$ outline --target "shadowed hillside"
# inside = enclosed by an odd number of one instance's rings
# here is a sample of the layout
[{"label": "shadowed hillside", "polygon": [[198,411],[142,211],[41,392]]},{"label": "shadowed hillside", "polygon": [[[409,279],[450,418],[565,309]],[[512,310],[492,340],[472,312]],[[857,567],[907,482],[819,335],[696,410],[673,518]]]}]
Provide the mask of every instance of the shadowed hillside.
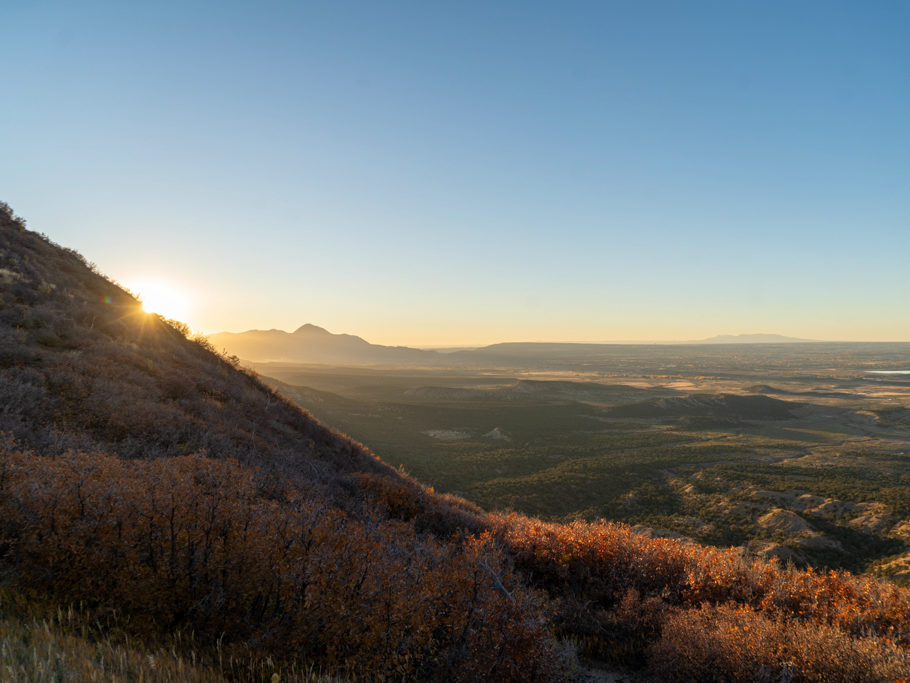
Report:
[{"label": "shadowed hillside", "polygon": [[[736,553],[673,540],[643,538],[624,526],[604,523],[548,524],[523,517],[490,515],[460,499],[439,495],[378,461],[366,448],[326,428],[199,340],[187,339],[184,326],[143,313],[135,299],[76,255],[29,231],[3,206],[0,210],[0,571],[13,604],[81,604],[87,615],[153,647],[177,632],[192,632],[205,670],[232,677],[251,677],[223,663],[243,659],[355,678],[526,681],[584,679],[590,674],[576,659],[576,651],[597,669],[623,667],[633,676],[666,680],[888,680],[910,675],[910,595],[904,589],[863,577],[786,570],[771,562],[745,560]],[[514,390],[537,391],[541,385],[526,384]]]}]

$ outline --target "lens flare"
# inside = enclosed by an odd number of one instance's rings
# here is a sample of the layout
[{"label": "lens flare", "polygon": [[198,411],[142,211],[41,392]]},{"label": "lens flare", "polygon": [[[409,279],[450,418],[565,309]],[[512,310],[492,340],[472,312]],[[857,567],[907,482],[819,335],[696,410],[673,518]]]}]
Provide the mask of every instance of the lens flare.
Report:
[{"label": "lens flare", "polygon": [[188,296],[179,289],[170,284],[157,281],[146,281],[134,285],[129,288],[135,293],[142,303],[143,310],[148,313],[155,313],[167,318],[186,322],[187,316],[190,310],[190,304]]}]

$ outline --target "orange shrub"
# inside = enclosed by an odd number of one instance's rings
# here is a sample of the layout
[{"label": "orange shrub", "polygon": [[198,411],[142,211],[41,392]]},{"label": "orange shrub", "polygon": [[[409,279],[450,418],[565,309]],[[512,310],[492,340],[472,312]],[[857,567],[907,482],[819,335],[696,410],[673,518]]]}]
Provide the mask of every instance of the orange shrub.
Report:
[{"label": "orange shrub", "polygon": [[517,568],[528,574],[555,599],[558,609],[555,624],[561,634],[575,638],[582,650],[597,657],[632,661],[641,644],[660,635],[666,617],[683,618],[680,609],[725,603],[737,604],[792,624],[794,629],[805,628],[807,635],[831,627],[845,638],[875,636],[877,640],[861,641],[865,652],[889,641],[901,646],[910,645],[910,591],[882,581],[841,572],[823,574],[780,567],[777,563],[745,559],[733,549],[718,549],[670,539],[652,539],[634,534],[627,526],[603,522],[552,524],[513,515],[496,520],[497,532],[514,555]]},{"label": "orange shrub", "polygon": [[665,622],[661,637],[650,649],[650,673],[662,681],[730,681],[741,680],[776,681],[893,681],[910,675],[910,653],[881,637],[851,637],[836,627],[822,624],[812,624],[768,616],[742,604],[704,605],[697,609],[673,611]]},{"label": "orange shrub", "polygon": [[540,609],[541,600],[521,584],[490,536],[466,538],[463,544],[444,544],[416,533],[412,524],[371,515],[358,519],[313,497],[304,498],[293,492],[277,500],[258,495],[253,472],[233,461],[194,456],[126,461],[103,454],[70,453],[56,458],[7,451],[0,456],[0,539],[7,539],[7,561],[15,566],[21,588],[71,601],[82,601],[97,610],[118,610],[130,616],[132,628],[148,634],[185,625],[212,639],[222,636],[230,648],[261,653],[287,652],[337,671],[360,675],[458,680],[548,680],[560,677],[562,664]]}]

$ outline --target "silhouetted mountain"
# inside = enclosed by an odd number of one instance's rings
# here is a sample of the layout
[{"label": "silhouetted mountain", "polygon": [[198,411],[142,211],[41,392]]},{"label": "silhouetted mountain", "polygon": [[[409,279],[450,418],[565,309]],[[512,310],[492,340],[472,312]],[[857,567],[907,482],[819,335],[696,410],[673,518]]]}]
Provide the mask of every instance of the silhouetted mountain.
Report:
[{"label": "silhouetted mountain", "polygon": [[207,338],[216,347],[247,361],[258,362],[281,362],[354,365],[397,364],[418,365],[435,363],[440,355],[435,352],[399,346],[385,346],[372,344],[357,336],[346,334],[334,334],[320,327],[306,323],[292,333],[279,330],[254,330],[238,333],[225,332],[211,335]]},{"label": "silhouetted mountain", "polygon": [[503,342],[481,347],[442,352],[399,346],[387,346],[371,344],[360,337],[348,334],[334,334],[313,324],[306,324],[291,333],[280,330],[253,330],[237,333],[225,332],[209,335],[209,341],[217,348],[249,362],[279,362],[348,365],[473,366],[523,366],[538,363],[587,363],[610,362],[621,358],[631,350],[652,349],[654,353],[671,354],[657,349],[671,349],[681,346],[702,346],[732,344],[763,344],[808,343],[812,341],[776,335],[726,335],[704,340],[673,344],[634,344],[555,342]]}]

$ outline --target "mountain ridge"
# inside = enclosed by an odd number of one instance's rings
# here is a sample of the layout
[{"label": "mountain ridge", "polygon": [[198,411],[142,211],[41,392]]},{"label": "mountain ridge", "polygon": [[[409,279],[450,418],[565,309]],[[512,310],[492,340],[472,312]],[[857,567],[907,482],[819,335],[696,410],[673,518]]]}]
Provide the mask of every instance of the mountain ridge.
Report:
[{"label": "mountain ridge", "polygon": [[507,362],[521,362],[533,358],[577,358],[615,350],[625,346],[648,346],[754,344],[828,343],[815,340],[803,339],[776,334],[756,334],[722,335],[700,340],[675,342],[610,343],[606,342],[500,342],[478,347],[456,348],[442,350],[374,344],[356,335],[345,333],[335,333],[311,323],[305,323],[292,332],[275,329],[265,330],[254,329],[241,332],[221,332],[208,335],[209,341],[215,346],[246,361],[257,363],[288,362],[308,364],[391,365],[437,365],[449,363],[464,364]]}]

